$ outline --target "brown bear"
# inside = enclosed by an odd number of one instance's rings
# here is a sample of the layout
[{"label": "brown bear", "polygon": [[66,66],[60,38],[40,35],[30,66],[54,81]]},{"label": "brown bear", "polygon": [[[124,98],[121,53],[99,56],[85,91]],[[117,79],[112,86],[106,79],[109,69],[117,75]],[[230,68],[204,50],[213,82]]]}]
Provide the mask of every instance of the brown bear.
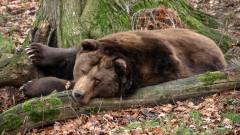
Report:
[{"label": "brown bear", "polygon": [[[210,71],[222,70],[226,68],[226,65],[223,54],[216,44],[209,38],[186,29],[163,29],[165,30],[141,31],[137,31],[123,32],[110,35],[97,40],[89,39],[83,41],[81,46],[68,49],[51,48],[40,44],[32,44],[27,50],[33,60],[33,63],[45,70],[48,70],[46,64],[49,67],[58,68],[53,66],[60,64],[61,70],[64,69],[63,73],[72,73],[69,69],[73,67],[73,63],[75,59],[75,65],[73,70],[73,80],[70,81],[73,89],[73,95],[77,101],[87,103],[92,97],[111,97],[115,96],[126,95],[141,87],[157,84],[168,81],[188,77]],[[37,79],[23,86],[22,88],[26,95],[32,97],[50,94],[54,90],[61,91],[66,89],[64,87],[67,81],[66,79],[56,78],[55,72],[50,72],[54,77],[48,77]]]}]

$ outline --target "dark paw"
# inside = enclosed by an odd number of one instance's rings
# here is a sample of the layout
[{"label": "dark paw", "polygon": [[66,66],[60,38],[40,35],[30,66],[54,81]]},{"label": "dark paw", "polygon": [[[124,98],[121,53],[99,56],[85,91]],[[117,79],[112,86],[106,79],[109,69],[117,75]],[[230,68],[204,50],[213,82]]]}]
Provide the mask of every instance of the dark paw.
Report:
[{"label": "dark paw", "polygon": [[34,43],[30,45],[25,49],[27,51],[27,55],[28,54],[30,59],[32,59],[33,63],[36,65],[41,65],[39,66],[47,64],[47,57],[48,53],[47,55],[48,52],[46,51],[50,51],[47,49],[51,47],[49,47],[38,43]]},{"label": "dark paw", "polygon": [[22,93],[24,95],[27,97],[35,97],[33,90],[32,92],[32,87],[34,84],[34,80],[30,81],[26,82],[28,83],[22,85],[19,89]]},{"label": "dark paw", "polygon": [[53,77],[43,77],[45,78],[35,79],[30,81],[20,87],[20,91],[26,96],[31,98],[32,97],[36,97],[45,96],[50,94],[54,91],[61,91],[66,90],[65,86],[68,81],[66,80],[61,79]]},{"label": "dark paw", "polygon": [[[20,87],[19,89],[23,94],[24,95],[29,98],[36,97],[45,96],[49,94],[56,89],[49,87],[51,88],[48,88],[49,84],[48,85],[48,80],[46,80],[42,78],[38,79],[35,79],[28,82]],[[51,81],[50,82],[51,84]]]}]

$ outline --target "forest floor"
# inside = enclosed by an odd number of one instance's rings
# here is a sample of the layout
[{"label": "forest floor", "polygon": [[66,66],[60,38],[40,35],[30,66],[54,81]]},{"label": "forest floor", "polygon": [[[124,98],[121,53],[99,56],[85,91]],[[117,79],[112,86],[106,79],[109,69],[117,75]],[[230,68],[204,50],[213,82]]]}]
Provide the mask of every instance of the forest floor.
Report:
[{"label": "forest floor", "polygon": [[[190,135],[194,134],[205,135],[210,135],[214,134],[218,135],[222,134],[231,135],[240,135],[240,91],[232,90],[232,91],[211,95],[198,100],[192,99],[184,101],[173,101],[173,104],[163,104],[153,107],[139,106],[137,105],[127,109],[98,112],[93,112],[89,114],[84,114],[76,119],[69,119],[65,121],[59,121],[50,126],[39,129],[35,129],[27,134],[38,135],[60,135],[95,134],[163,134]],[[0,33],[9,37],[15,42],[16,48],[22,47],[21,46],[35,20],[39,2],[39,0],[0,0]],[[194,7],[215,17],[226,24],[226,31],[233,36],[240,38],[240,0],[188,0]],[[0,113],[12,106],[23,101],[27,99],[17,92],[9,94],[4,91],[0,91]]]}]

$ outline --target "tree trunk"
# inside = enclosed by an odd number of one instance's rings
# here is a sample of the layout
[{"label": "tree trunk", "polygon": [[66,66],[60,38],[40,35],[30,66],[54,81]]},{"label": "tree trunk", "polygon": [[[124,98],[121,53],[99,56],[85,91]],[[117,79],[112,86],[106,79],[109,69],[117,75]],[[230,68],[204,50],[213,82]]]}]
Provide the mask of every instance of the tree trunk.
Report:
[{"label": "tree trunk", "polygon": [[55,93],[45,97],[37,98],[32,99],[12,108],[0,115],[0,132],[4,130],[6,131],[10,131],[10,133],[15,133],[18,131],[22,131],[31,129],[43,126],[55,122],[53,121],[61,120],[69,118],[74,118],[79,116],[83,113],[87,113],[91,111],[98,111],[131,107],[133,105],[155,105],[172,102],[179,100],[201,96],[207,94],[214,93],[222,91],[232,90],[240,87],[240,77],[239,79],[240,72],[240,68],[235,68],[227,71],[219,72],[210,72],[200,75],[185,79],[182,79],[164,83],[157,85],[145,87],[138,90],[133,94],[126,98],[120,99],[122,98],[94,98],[88,103],[84,105],[75,101],[72,96],[70,91]]},{"label": "tree trunk", "polygon": [[[214,29],[221,25],[217,20],[206,14],[200,12],[191,7],[185,0],[138,0],[119,1],[117,0],[104,0],[100,1],[96,0],[65,0],[61,1],[57,0],[42,0],[40,6],[37,18],[33,27],[40,27],[46,20],[49,24],[47,35],[42,37],[46,39],[38,40],[32,40],[35,42],[41,42],[45,44],[48,43],[49,46],[67,48],[75,45],[79,45],[83,39],[90,38],[99,38],[116,32],[132,30],[134,23],[132,16],[136,13],[142,11],[147,8],[156,8],[161,6],[159,5],[164,5],[174,9],[178,12],[180,18],[191,28],[202,34],[206,35],[213,39],[216,43],[220,45],[221,49],[226,52],[229,44],[235,42],[233,38]],[[0,61],[0,87],[8,85],[18,87],[30,80],[43,75],[35,68],[27,58],[25,51],[18,51],[13,58],[2,61]],[[26,39],[24,46],[28,45],[30,40]]]}]

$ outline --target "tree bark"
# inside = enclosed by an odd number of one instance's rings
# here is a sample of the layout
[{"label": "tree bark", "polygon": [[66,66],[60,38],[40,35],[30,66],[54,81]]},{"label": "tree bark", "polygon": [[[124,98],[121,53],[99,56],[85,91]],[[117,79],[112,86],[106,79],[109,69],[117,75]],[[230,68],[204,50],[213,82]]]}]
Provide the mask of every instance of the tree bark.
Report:
[{"label": "tree bark", "polygon": [[[201,96],[207,94],[219,92],[236,89],[240,87],[240,77],[239,79],[240,72],[239,68],[229,70],[220,72],[210,72],[200,75],[195,76],[190,78],[182,79],[164,83],[157,85],[149,86],[138,90],[127,98],[95,98],[85,105],[77,102],[74,99],[71,95],[71,91],[59,92],[45,97],[37,98],[32,99],[13,108],[7,111],[0,115],[0,131],[3,131],[3,128],[11,133],[15,133],[19,131],[22,131],[40,127],[57,121],[69,118],[74,118],[79,116],[83,113],[87,113],[91,111],[98,111],[116,109],[131,107],[133,105],[157,105],[165,103],[170,103],[179,100]],[[14,122],[19,124],[15,129],[9,126]],[[54,114],[48,113],[52,111],[56,113]],[[25,119],[25,123],[23,124],[24,119]],[[47,106],[51,106],[50,108]]]},{"label": "tree bark", "polygon": [[[94,0],[65,0],[61,1],[57,0],[42,0],[40,6],[36,21],[32,28],[38,27],[45,21],[50,22],[49,30],[52,35],[47,35],[46,39],[50,42],[49,46],[67,48],[75,45],[79,45],[83,39],[90,38],[99,38],[116,32],[132,30],[134,23],[132,16],[136,13],[147,8],[157,8],[162,5],[172,8],[178,12],[180,18],[192,29],[213,39],[216,43],[220,45],[221,49],[226,52],[229,44],[236,41],[228,35],[221,33],[215,29],[222,25],[216,20],[210,16],[196,10],[192,7],[184,0],[156,0],[130,0],[126,1],[112,0],[104,0],[100,1]],[[18,51],[13,58],[0,61],[0,87],[7,86],[11,86],[18,87],[30,80],[43,75],[34,67],[28,59],[25,51]],[[30,40],[26,39],[24,46],[28,45]]]}]

